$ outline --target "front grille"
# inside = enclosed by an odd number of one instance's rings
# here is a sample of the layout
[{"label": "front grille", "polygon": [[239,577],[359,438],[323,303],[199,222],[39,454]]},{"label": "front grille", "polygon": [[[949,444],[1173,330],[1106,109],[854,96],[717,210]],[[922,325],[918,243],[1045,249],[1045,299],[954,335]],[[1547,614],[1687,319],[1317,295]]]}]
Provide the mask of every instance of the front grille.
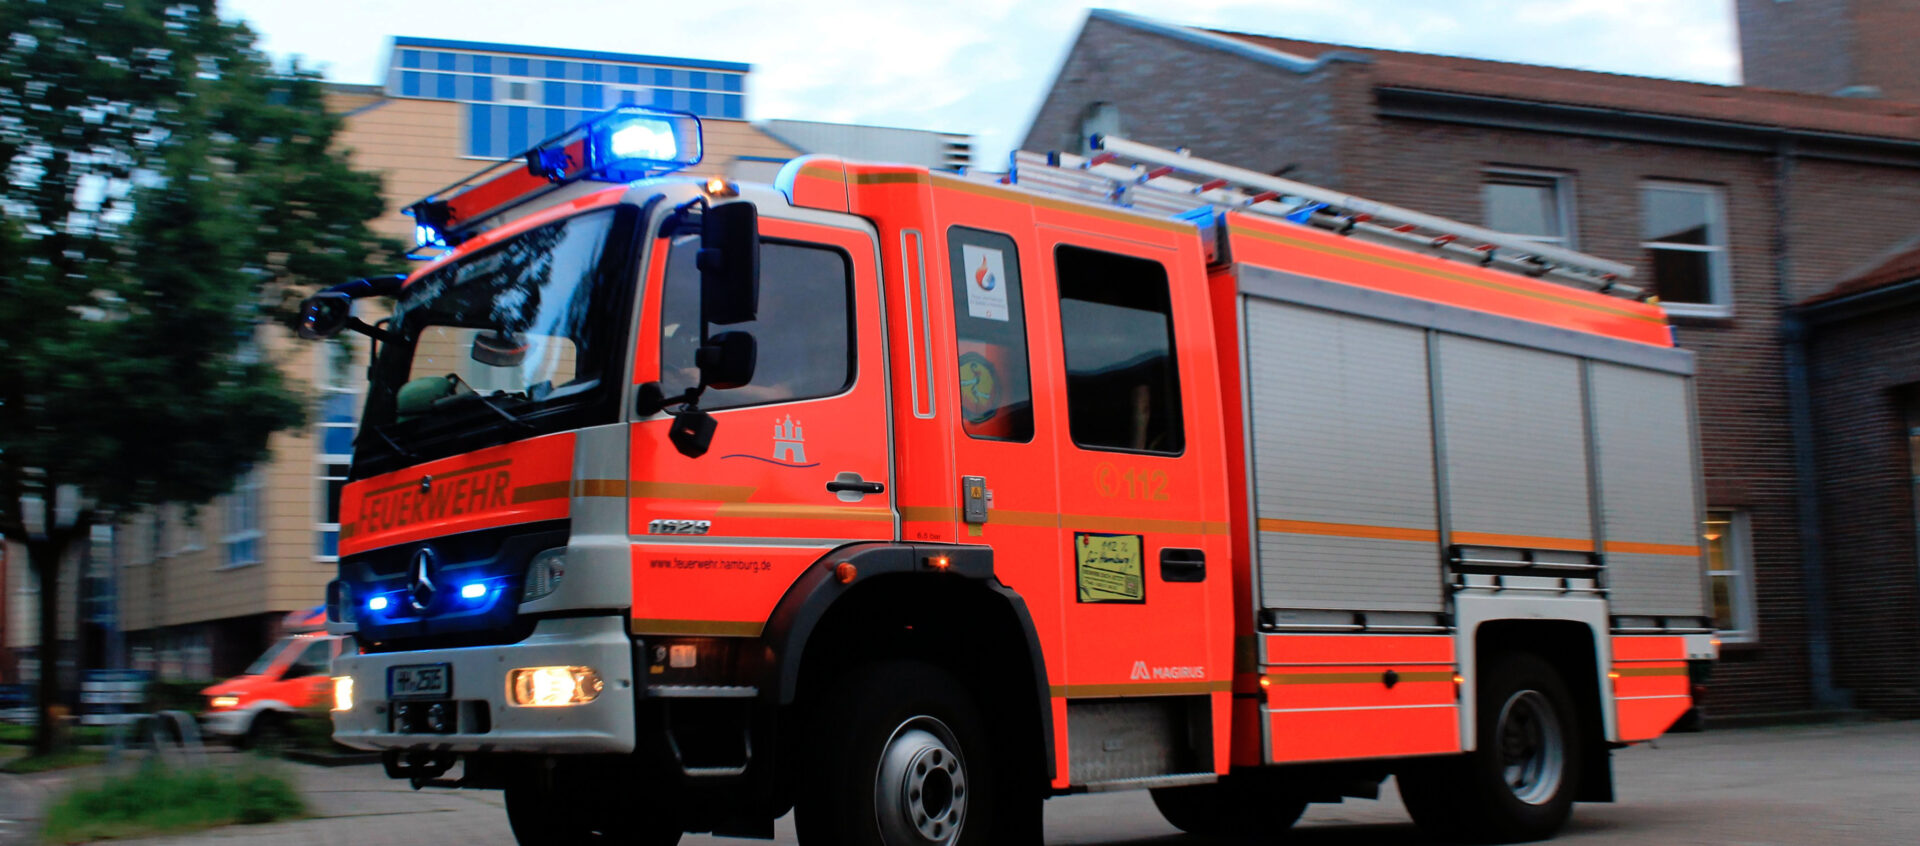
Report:
[{"label": "front grille", "polygon": [[[377,652],[512,643],[531,634],[533,622],[520,620],[517,613],[529,561],[540,551],[565,545],[568,533],[565,521],[553,521],[477,531],[397,545],[342,559],[340,578],[351,585],[359,640],[369,652]],[[425,590],[415,577],[424,549],[428,562],[430,590]]]}]

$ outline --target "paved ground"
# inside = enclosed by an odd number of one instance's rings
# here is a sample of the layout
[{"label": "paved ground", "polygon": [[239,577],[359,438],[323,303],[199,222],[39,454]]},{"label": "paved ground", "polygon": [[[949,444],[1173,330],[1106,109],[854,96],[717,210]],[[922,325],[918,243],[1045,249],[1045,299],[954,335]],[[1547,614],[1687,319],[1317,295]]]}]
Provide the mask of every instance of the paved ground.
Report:
[{"label": "paved ground", "polygon": [[[1920,722],[1735,730],[1669,737],[1656,747],[1634,747],[1615,754],[1620,803],[1580,806],[1559,843],[1652,846],[1704,844],[1841,846],[1915,843],[1920,831]],[[268,826],[238,827],[190,836],[120,843],[126,846],[183,846],[198,843],[292,846],[412,844],[488,846],[512,844],[498,792],[414,791],[384,778],[376,767],[325,768],[287,765],[311,800],[317,818]],[[1048,802],[1047,842],[1053,846],[1199,846],[1203,841],[1181,835],[1161,821],[1143,792],[1067,797]],[[1289,842],[1327,846],[1407,846],[1424,843],[1389,788],[1381,800],[1312,806]],[[87,776],[0,777],[0,843],[26,843],[38,806],[67,780]],[[745,846],[753,841],[688,836],[686,846]],[[780,821],[778,844],[794,844],[791,821]]]}]

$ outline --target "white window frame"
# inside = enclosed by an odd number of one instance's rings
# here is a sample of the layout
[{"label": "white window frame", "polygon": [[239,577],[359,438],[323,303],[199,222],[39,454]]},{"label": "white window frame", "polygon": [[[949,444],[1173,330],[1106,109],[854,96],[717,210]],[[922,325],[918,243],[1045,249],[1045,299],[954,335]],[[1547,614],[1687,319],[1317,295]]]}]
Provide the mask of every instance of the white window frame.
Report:
[{"label": "white window frame", "polygon": [[[258,565],[265,560],[260,547],[266,535],[261,525],[264,500],[260,494],[266,488],[259,468],[254,468],[241,475],[234,491],[226,496],[223,509],[222,561],[217,569],[234,569]],[[234,560],[232,546],[253,540],[254,555],[248,560]],[[243,497],[251,497],[250,511],[246,515],[249,520],[235,520],[236,510]],[[251,527],[236,530],[235,523],[251,523]]]},{"label": "white window frame", "polygon": [[[1641,214],[1645,215],[1645,196],[1649,189],[1701,194],[1707,196],[1707,226],[1709,245],[1697,245],[1642,240],[1640,244],[1643,250],[1663,250],[1705,253],[1710,255],[1708,284],[1710,303],[1668,302],[1662,298],[1660,305],[1671,315],[1696,317],[1725,318],[1733,315],[1732,286],[1726,215],[1726,194],[1721,186],[1661,180],[1643,180],[1641,184]],[[1648,287],[1657,289],[1657,280],[1649,274]]]},{"label": "white window frame", "polygon": [[357,429],[360,410],[359,393],[351,364],[343,375],[335,370],[333,356],[339,352],[329,346],[317,353],[315,381],[322,398],[320,407],[324,410],[327,398],[344,395],[351,398],[349,405],[354,419],[345,423],[335,423],[322,420],[315,423],[316,430],[313,478],[314,484],[314,535],[312,549],[313,561],[325,563],[338,562],[338,555],[325,555],[320,552],[319,537],[327,532],[335,534],[337,552],[340,523],[327,521],[329,481],[343,477],[331,475],[327,468],[332,465],[351,465],[352,455],[325,452],[326,430],[345,428],[351,432]]},{"label": "white window frame", "polygon": [[1512,237],[1533,242],[1559,246],[1572,250],[1578,250],[1578,228],[1576,214],[1574,174],[1570,172],[1512,167],[1495,166],[1486,168],[1483,173],[1483,218],[1491,224],[1490,215],[1486,215],[1485,187],[1499,177],[1517,178],[1521,180],[1535,180],[1549,184],[1554,194],[1555,207],[1562,235],[1556,238],[1505,232]]},{"label": "white window frame", "polygon": [[[1751,525],[1748,511],[1739,509],[1708,507],[1707,515],[1726,514],[1729,518],[1726,524],[1724,563],[1728,568],[1708,571],[1709,588],[1714,579],[1729,580],[1728,595],[1733,608],[1733,628],[1718,629],[1718,637],[1725,643],[1752,643],[1758,640],[1757,614],[1754,603]],[[1703,542],[1708,528],[1703,525]],[[1712,595],[1708,595],[1710,615]]]}]

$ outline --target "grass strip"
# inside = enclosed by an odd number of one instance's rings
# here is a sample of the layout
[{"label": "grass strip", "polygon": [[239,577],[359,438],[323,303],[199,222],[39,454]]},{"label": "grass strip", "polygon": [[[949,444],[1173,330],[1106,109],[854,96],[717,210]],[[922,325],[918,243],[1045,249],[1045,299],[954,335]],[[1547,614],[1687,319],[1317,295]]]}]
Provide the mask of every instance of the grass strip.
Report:
[{"label": "grass strip", "polygon": [[[110,728],[96,726],[78,726],[67,729],[67,741],[79,745],[97,745],[107,743],[110,739]],[[28,745],[34,741],[36,727],[31,725],[0,723],[0,744]]]},{"label": "grass strip", "polygon": [[176,769],[151,764],[133,772],[111,776],[63,794],[49,807],[42,835],[51,843],[81,843],[96,840],[180,833],[233,824],[257,824],[304,816],[306,808],[292,785],[278,775],[255,768],[232,770],[222,768]]},{"label": "grass strip", "polygon": [[29,754],[8,760],[4,764],[0,764],[0,771],[17,774],[35,773],[44,771],[101,764],[106,760],[106,751],[97,749],[65,748],[44,756]]}]

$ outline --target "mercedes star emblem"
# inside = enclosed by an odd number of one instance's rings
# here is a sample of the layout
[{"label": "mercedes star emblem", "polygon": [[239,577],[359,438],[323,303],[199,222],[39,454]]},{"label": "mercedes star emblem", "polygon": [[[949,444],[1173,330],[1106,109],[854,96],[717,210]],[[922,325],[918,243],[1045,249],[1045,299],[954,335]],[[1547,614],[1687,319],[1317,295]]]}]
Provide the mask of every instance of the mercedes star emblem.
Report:
[{"label": "mercedes star emblem", "polygon": [[413,556],[409,589],[409,599],[415,609],[425,612],[435,596],[434,570],[437,562],[434,552],[429,547],[421,547]]}]

